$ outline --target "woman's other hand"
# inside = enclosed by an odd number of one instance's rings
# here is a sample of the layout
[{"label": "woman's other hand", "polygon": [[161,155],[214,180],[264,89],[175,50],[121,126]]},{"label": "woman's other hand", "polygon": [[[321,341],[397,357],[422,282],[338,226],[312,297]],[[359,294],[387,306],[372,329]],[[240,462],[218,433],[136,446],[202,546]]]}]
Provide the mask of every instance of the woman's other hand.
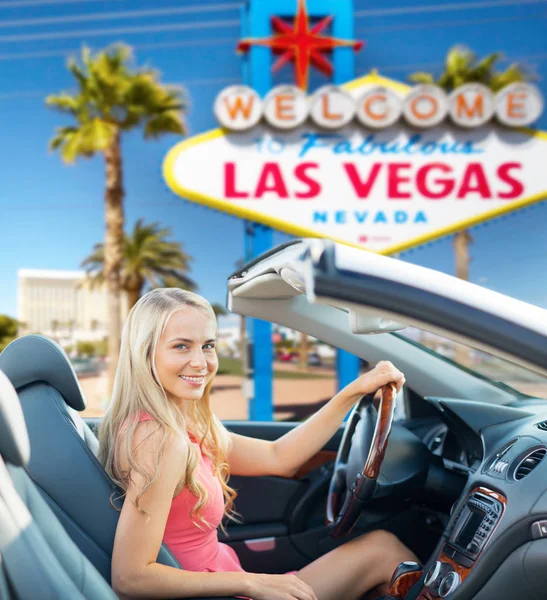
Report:
[{"label": "woman's other hand", "polygon": [[300,579],[295,575],[283,575],[255,574],[249,573],[249,586],[248,595],[254,600],[317,600],[317,597],[311,586]]},{"label": "woman's other hand", "polygon": [[372,370],[362,375],[346,386],[342,393],[350,397],[353,403],[357,402],[360,398],[368,394],[374,393],[386,384],[393,382],[396,387],[398,393],[405,382],[404,374],[396,368],[390,361],[380,361]]}]

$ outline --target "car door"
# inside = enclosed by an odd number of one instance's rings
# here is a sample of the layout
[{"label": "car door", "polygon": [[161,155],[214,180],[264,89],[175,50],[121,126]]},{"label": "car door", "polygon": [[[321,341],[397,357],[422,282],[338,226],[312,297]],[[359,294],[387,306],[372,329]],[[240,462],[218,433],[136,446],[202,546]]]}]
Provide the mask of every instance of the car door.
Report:
[{"label": "car door", "polygon": [[[220,538],[235,549],[245,569],[257,572],[273,572],[280,573],[301,568],[320,555],[324,545],[333,546],[325,521],[325,505],[333,463],[342,434],[342,427],[317,455],[307,462],[292,478],[231,476],[230,485],[239,492],[235,502],[236,511],[241,515],[241,523],[227,522],[227,536],[220,531]],[[240,435],[273,441],[294,428],[299,423],[271,422],[229,421],[224,423],[229,430]]]}]

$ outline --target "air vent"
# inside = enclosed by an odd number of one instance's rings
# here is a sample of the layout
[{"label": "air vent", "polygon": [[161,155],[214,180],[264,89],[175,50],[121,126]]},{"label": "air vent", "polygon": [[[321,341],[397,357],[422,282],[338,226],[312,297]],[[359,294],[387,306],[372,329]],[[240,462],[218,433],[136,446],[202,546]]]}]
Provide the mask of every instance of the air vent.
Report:
[{"label": "air vent", "polygon": [[511,461],[506,459],[502,460],[503,458],[515,444],[517,440],[513,439],[507,444],[492,457],[485,467],[484,472],[488,472],[493,474],[496,476],[503,476]]},{"label": "air vent", "polygon": [[536,424],[536,427],[540,429],[540,430],[547,431],[547,421],[543,421],[541,422]]},{"label": "air vent", "polygon": [[528,475],[543,459],[547,453],[547,449],[543,448],[534,451],[525,457],[519,464],[515,471],[515,479],[520,480]]}]

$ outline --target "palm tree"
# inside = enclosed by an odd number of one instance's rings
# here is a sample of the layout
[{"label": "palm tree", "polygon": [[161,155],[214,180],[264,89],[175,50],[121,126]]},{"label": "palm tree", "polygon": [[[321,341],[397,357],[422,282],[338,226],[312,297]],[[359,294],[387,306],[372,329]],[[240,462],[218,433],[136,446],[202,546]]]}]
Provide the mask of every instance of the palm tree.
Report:
[{"label": "palm tree", "polygon": [[82,49],[80,65],[73,57],[68,61],[68,69],[76,81],[77,89],[74,93],[64,92],[46,97],[46,105],[68,115],[74,120],[73,124],[59,128],[50,143],[51,150],[58,150],[64,163],[71,163],[81,157],[90,157],[98,153],[104,154],[106,173],[105,210],[106,229],[104,274],[108,289],[109,339],[109,366],[110,386],[113,381],[119,350],[121,327],[120,304],[121,273],[124,251],[124,218],[123,201],[124,195],[121,141],[123,133],[142,126],[145,138],[156,138],[165,133],[185,134],[185,129],[182,112],[188,107],[181,88],[163,85],[159,80],[159,73],[149,68],[133,68],[131,48],[123,45],[117,45],[94,54],[87,48]]},{"label": "palm tree", "polygon": [[70,319],[67,324],[68,326],[70,339],[73,341],[74,330],[76,325],[76,321],[74,319]]},{"label": "palm tree", "polygon": [[[435,84],[449,92],[466,83],[480,83],[489,87],[494,93],[512,83],[528,81],[535,78],[520,65],[513,63],[503,71],[495,71],[495,65],[502,56],[500,53],[492,53],[479,61],[475,53],[463,46],[455,46],[447,53],[444,70],[436,80],[432,73],[417,72],[410,75],[409,80],[415,83]],[[455,234],[454,239],[456,270],[456,276],[468,281],[469,261],[469,246],[472,242],[472,238],[468,231],[464,230]],[[458,345],[456,359],[465,364],[470,364],[470,357],[467,348]]]},{"label": "palm tree", "polygon": [[[190,269],[191,257],[184,252],[180,244],[166,239],[171,233],[170,228],[161,228],[158,223],[144,224],[142,219],[138,219],[130,236],[124,235],[123,252],[120,279],[120,288],[127,293],[129,311],[139,299],[145,287],[178,287],[191,290],[195,289],[196,285],[186,274]],[[105,252],[103,243],[99,243],[94,246],[92,253],[83,261],[81,266],[85,269],[92,284],[102,284],[106,281],[105,270]]]},{"label": "palm tree", "polygon": [[512,83],[533,80],[534,76],[526,72],[523,66],[513,62],[505,71],[495,71],[495,65],[502,57],[501,53],[492,53],[479,61],[475,53],[463,46],[456,46],[450,49],[446,57],[444,70],[436,80],[432,73],[422,72],[415,72],[409,76],[409,80],[414,83],[436,84],[449,93],[461,85],[472,82],[481,83],[485,85],[495,92]]},{"label": "palm tree", "polygon": [[53,339],[57,340],[57,332],[59,328],[60,324],[59,320],[55,319],[54,318],[51,322],[51,330],[53,335]]},{"label": "palm tree", "polygon": [[226,308],[220,304],[216,303],[215,303],[211,305],[214,312],[217,317],[222,316],[224,316],[228,314],[228,312]]}]

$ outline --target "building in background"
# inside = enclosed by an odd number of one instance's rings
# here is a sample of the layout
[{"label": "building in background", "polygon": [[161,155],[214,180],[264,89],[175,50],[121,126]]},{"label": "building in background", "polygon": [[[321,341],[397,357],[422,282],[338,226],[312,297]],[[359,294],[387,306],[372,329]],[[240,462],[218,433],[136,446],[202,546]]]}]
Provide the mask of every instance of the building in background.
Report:
[{"label": "building in background", "polygon": [[[108,335],[108,316],[107,291],[104,285],[91,286],[84,271],[37,270],[19,269],[18,276],[17,320],[22,323],[20,334],[29,333],[40,333],[50,336],[63,345],[73,344],[78,341],[99,341]],[[122,320],[126,316],[128,307],[127,296],[122,294]]]}]

